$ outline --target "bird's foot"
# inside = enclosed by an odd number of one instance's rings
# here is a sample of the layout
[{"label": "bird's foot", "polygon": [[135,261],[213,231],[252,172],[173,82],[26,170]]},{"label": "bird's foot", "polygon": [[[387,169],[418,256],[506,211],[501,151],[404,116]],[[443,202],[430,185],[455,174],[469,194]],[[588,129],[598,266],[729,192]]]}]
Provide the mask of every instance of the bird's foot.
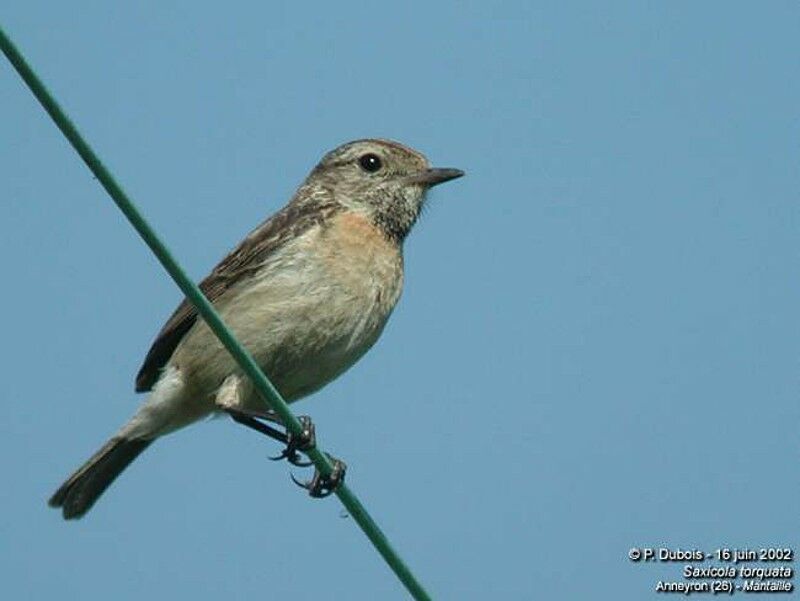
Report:
[{"label": "bird's foot", "polygon": [[[294,436],[289,431],[284,432],[254,417],[232,409],[226,409],[227,413],[237,422],[286,445],[286,447],[279,456],[269,458],[273,460],[287,459],[293,466],[306,467],[312,464],[303,460],[298,452],[309,450],[315,446],[314,426],[309,417],[303,415],[299,419],[303,428],[300,436]],[[282,425],[278,419],[270,418],[261,416],[262,418]]]},{"label": "bird's foot", "polygon": [[342,461],[326,454],[334,466],[331,474],[324,477],[316,467],[311,481],[301,482],[291,475],[293,482],[302,488],[308,490],[311,497],[318,498],[323,498],[328,496],[334,492],[343,481],[346,473],[346,464]]},{"label": "bird's foot", "polygon": [[298,418],[302,428],[300,435],[295,435],[287,429],[286,436],[286,448],[277,456],[269,458],[272,460],[277,461],[285,459],[293,465],[300,467],[309,467],[313,462],[303,460],[298,452],[305,452],[313,449],[316,445],[315,428],[310,416],[299,416]]},{"label": "bird's foot", "polygon": [[[316,447],[315,427],[309,416],[298,416],[302,430],[297,436],[289,431],[284,432],[267,424],[252,416],[230,409],[226,410],[235,421],[263,434],[286,445],[285,449],[278,456],[269,458],[275,461],[285,459],[293,465],[300,467],[310,467],[314,462],[304,460],[300,454],[309,452]],[[316,467],[311,481],[302,482],[291,476],[292,480],[299,486],[309,491],[310,495],[315,498],[323,498],[332,494],[344,479],[346,468],[345,463],[327,454],[333,465],[333,469],[330,475],[324,477]],[[270,418],[261,417],[270,421],[279,422]]]}]

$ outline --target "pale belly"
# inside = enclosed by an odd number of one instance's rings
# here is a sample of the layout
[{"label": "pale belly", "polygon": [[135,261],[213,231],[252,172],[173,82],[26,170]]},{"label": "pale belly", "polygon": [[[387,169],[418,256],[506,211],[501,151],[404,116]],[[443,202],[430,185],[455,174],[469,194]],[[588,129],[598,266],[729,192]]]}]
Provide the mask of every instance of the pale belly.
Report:
[{"label": "pale belly", "polygon": [[[353,365],[378,339],[399,297],[402,285],[402,260],[398,251],[393,254],[376,252],[369,248],[358,248],[357,260],[344,261],[347,249],[335,240],[316,245],[324,253],[310,254],[299,244],[300,253],[291,253],[253,278],[249,284],[219,304],[218,309],[223,319],[247,349],[287,402],[292,402],[318,390]],[[187,393],[198,402],[211,408],[216,392],[228,375],[242,373],[234,361],[203,322],[197,322],[175,351],[169,364],[180,369]],[[243,378],[242,402],[246,408],[263,409],[264,403],[254,392],[248,379]]]}]

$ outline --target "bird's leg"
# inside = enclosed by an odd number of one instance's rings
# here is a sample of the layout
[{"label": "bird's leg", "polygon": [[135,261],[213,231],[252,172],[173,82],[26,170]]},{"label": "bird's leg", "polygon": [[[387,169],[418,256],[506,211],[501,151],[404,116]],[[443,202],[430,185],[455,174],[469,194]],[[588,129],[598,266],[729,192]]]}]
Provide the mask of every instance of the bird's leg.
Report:
[{"label": "bird's leg", "polygon": [[[298,452],[306,452],[315,446],[314,425],[306,415],[298,418],[303,426],[303,430],[300,436],[296,436],[288,431],[284,432],[265,423],[261,419],[269,419],[264,417],[259,418],[231,409],[225,409],[234,421],[263,434],[286,445],[285,449],[277,456],[269,458],[273,460],[280,460],[285,459],[293,465],[300,467],[309,467],[313,462],[303,460]],[[279,424],[279,420],[270,420]]]},{"label": "bird's leg", "polygon": [[[285,459],[294,466],[307,467],[313,464],[302,460],[299,452],[307,452],[316,447],[315,427],[309,416],[298,416],[301,427],[301,433],[295,436],[272,411],[266,411],[255,414],[245,409],[242,400],[242,379],[232,374],[226,378],[216,395],[215,402],[219,408],[228,413],[234,421],[282,443],[286,446],[279,456],[269,458],[275,460]],[[330,476],[323,476],[316,467],[311,481],[303,483],[291,476],[295,483],[308,491],[312,497],[321,498],[329,496],[343,481],[346,469],[345,463],[329,455],[328,457],[334,466]],[[286,432],[274,427],[264,422],[271,422],[283,426]]]},{"label": "bird's leg", "polygon": [[238,375],[232,374],[227,377],[217,392],[215,402],[218,407],[230,415],[233,420],[286,445],[280,456],[270,458],[274,460],[287,459],[291,464],[302,467],[311,466],[310,462],[303,461],[297,451],[307,451],[315,446],[314,425],[306,415],[299,418],[303,427],[301,435],[297,436],[288,431],[282,431],[263,422],[267,421],[284,426],[278,418],[272,411],[265,411],[255,414],[244,407],[242,389],[243,381]]},{"label": "bird's leg", "polygon": [[288,438],[285,433],[264,423],[257,418],[252,416],[232,409],[225,410],[234,421],[250,428],[284,444],[288,444]]},{"label": "bird's leg", "polygon": [[[309,461],[302,461],[298,451],[304,452],[310,450],[316,445],[313,421],[307,416],[298,416],[303,428],[301,436],[295,436],[290,432],[285,433],[261,421],[257,418],[228,408],[227,413],[237,422],[287,445],[280,455],[269,459],[276,460],[286,459],[291,464],[300,467],[307,467],[313,464]],[[346,463],[328,454],[328,458],[333,464],[333,470],[329,476],[323,476],[316,466],[312,480],[305,482],[301,482],[291,475],[291,479],[299,486],[309,491],[310,496],[317,498],[325,498],[335,491],[344,478],[346,470]],[[271,421],[279,422],[274,417]]]}]

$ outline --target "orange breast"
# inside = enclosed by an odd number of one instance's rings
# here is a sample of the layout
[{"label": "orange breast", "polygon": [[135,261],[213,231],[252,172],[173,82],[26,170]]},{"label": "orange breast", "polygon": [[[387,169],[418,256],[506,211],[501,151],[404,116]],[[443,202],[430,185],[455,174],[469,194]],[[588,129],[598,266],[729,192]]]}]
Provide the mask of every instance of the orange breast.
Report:
[{"label": "orange breast", "polygon": [[402,254],[399,245],[388,239],[367,217],[351,212],[346,212],[335,216],[322,235],[322,243],[317,246],[329,273],[359,295],[375,298],[376,295],[394,303],[402,285]]}]

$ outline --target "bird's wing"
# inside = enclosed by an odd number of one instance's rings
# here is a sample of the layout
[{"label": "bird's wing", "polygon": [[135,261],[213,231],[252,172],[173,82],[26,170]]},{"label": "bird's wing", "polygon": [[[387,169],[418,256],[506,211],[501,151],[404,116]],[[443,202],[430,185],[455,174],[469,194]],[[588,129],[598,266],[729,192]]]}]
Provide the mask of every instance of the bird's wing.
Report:
[{"label": "bird's wing", "polygon": [[[263,223],[246,237],[236,248],[225,257],[199,285],[206,297],[213,303],[250,273],[270,258],[285,242],[298,236],[316,224],[320,224],[338,210],[338,206],[330,202],[317,202],[303,204],[291,203]],[[197,311],[189,301],[184,299],[162,328],[152,345],[137,375],[135,389],[137,393],[151,390],[179,343],[197,320]]]}]

